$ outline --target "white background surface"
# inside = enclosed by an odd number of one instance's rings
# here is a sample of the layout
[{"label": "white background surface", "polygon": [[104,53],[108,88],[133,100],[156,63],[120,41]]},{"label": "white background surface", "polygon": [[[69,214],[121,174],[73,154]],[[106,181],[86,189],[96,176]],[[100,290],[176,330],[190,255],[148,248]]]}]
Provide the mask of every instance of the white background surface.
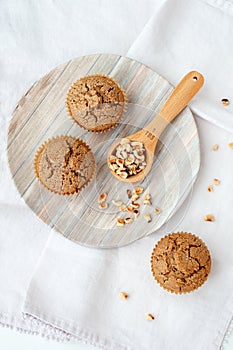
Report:
[{"label": "white background surface", "polygon": [[[12,37],[17,39],[15,45],[15,40],[10,41],[6,40],[11,56],[5,48],[6,65],[2,67],[1,74],[2,81],[7,81],[7,86],[13,84],[14,88],[11,94],[8,102],[4,93],[8,89],[2,89],[1,101],[5,102],[4,106],[8,108],[11,102],[13,105],[19,98],[35,80],[57,64],[63,62],[72,57],[95,52],[103,51],[113,52],[125,54],[131,43],[135,40],[150,16],[153,9],[152,1],[147,1],[147,7],[142,6],[139,11],[137,6],[132,7],[132,11],[128,13],[122,4],[115,2],[115,8],[112,8],[116,20],[111,22],[111,26],[119,26],[118,35],[107,38],[97,33],[102,33],[102,26],[106,28],[106,22],[102,23],[98,21],[98,30],[89,30],[89,37],[86,41],[83,34],[85,27],[86,21],[82,21],[80,13],[80,7],[77,7],[77,13],[69,11],[69,15],[73,13],[72,19],[80,23],[79,30],[74,32],[68,40],[55,41],[56,35],[51,35],[55,29],[49,20],[49,16],[46,16],[47,10],[40,12],[40,17],[35,19],[33,18],[33,9],[37,13],[36,8],[41,2],[34,2],[28,1],[20,3],[20,1],[9,2],[18,16],[10,19],[4,14],[0,20],[4,21],[0,32],[4,33],[7,29],[5,19],[8,19],[11,25],[12,20],[15,25],[9,27],[14,29]],[[25,349],[43,349],[47,350],[64,349],[90,350],[95,348],[82,344],[74,343],[61,344],[53,342],[49,342],[39,337],[27,335],[19,334],[12,330],[0,328],[0,350]],[[129,14],[135,19],[135,27],[129,26],[127,33],[127,42],[125,39],[125,30],[122,30],[122,26],[126,24],[129,18]],[[41,27],[44,28],[44,33],[50,32],[50,40],[45,40],[46,36],[40,35],[33,23],[41,23]],[[92,5],[92,1],[85,2],[87,8],[87,12],[92,19],[95,12]],[[56,32],[58,31],[59,37],[63,39],[64,29],[61,25],[56,25]],[[233,335],[230,343],[224,346],[224,350],[233,350]],[[28,5],[24,11],[20,11],[23,3]],[[3,109],[4,114],[10,117],[10,111]],[[74,1],[66,1],[67,10],[72,3]],[[77,47],[77,52],[71,52],[70,47]],[[12,197],[7,188],[7,198],[8,199]],[[21,27],[19,23],[23,23],[22,32],[18,31]],[[43,3],[47,3],[52,6],[53,2],[47,1]],[[32,23],[28,31],[28,26],[32,18]],[[79,44],[71,46],[71,41]],[[60,19],[60,13],[58,13],[56,18]],[[6,190],[1,189],[2,194]],[[30,57],[34,58],[27,62]],[[55,51],[60,53],[55,55]],[[39,37],[39,40],[33,40]]]},{"label": "white background surface", "polygon": [[[1,350],[10,350],[14,349],[21,350],[42,350],[40,349],[47,350],[94,350],[98,348],[94,347],[75,342],[63,343],[59,343],[45,340],[40,337],[22,334],[16,332],[5,328],[0,328],[0,346]],[[233,350],[233,335],[231,338],[228,343],[223,345],[223,350]],[[196,349],[199,350],[205,350],[203,349]],[[156,350],[161,350],[160,348]],[[176,350],[178,349],[173,349]]]}]

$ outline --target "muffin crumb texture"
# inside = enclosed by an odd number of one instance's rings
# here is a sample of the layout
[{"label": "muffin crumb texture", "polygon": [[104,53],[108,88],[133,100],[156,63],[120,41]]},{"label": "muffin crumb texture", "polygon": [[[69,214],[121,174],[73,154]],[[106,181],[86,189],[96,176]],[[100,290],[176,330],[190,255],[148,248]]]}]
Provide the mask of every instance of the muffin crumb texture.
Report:
[{"label": "muffin crumb texture", "polygon": [[90,131],[105,131],[115,126],[119,122],[123,115],[125,110],[126,97],[123,89],[119,86],[115,80],[109,77],[100,75],[90,75],[80,79],[71,86],[67,96],[67,106],[70,116],[82,127]]},{"label": "muffin crumb texture", "polygon": [[95,162],[94,155],[86,144],[79,139],[69,136],[62,136],[51,139],[44,144],[38,152],[35,159],[35,168],[37,176],[43,185],[51,191],[61,194],[68,194],[77,193],[89,183],[93,176],[95,169]]},{"label": "muffin crumb texture", "polygon": [[162,287],[171,292],[180,294],[181,293],[191,292],[203,284],[207,278],[210,271],[211,264],[211,260],[209,252],[206,246],[201,239],[189,233],[181,232],[173,233],[162,238],[155,247],[152,254],[151,263],[152,273],[155,279]]}]

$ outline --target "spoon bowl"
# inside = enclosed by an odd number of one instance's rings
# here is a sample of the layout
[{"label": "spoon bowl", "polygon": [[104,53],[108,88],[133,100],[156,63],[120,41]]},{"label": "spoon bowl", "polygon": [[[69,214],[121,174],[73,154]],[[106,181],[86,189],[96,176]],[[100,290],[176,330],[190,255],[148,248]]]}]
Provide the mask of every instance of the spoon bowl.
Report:
[{"label": "spoon bowl", "polygon": [[196,71],[192,71],[185,75],[176,87],[163,106],[160,111],[151,122],[142,129],[135,133],[123,138],[132,141],[138,141],[144,145],[146,156],[146,167],[136,174],[123,178],[110,168],[110,164],[109,157],[115,154],[116,149],[120,142],[117,142],[111,146],[108,155],[108,166],[110,171],[118,180],[132,183],[141,181],[150,172],[154,159],[154,152],[160,136],[166,128],[179,114],[187,105],[194,96],[200,89],[204,83],[204,79],[201,73]]},{"label": "spoon bowl", "polygon": [[[146,167],[138,173],[135,175],[130,176],[126,178],[122,178],[114,171],[110,168],[110,166],[109,157],[114,154],[115,154],[116,149],[119,144],[119,140],[111,146],[109,150],[108,157],[108,166],[111,173],[114,176],[119,180],[126,182],[130,182],[132,183],[141,181],[150,171],[153,164],[154,158],[154,151],[157,144],[157,141],[154,145],[153,149],[146,144],[144,144],[146,156]],[[139,132],[127,137],[123,137],[128,139],[131,141],[137,141],[142,142],[142,140],[141,136],[143,129],[139,131]]]}]

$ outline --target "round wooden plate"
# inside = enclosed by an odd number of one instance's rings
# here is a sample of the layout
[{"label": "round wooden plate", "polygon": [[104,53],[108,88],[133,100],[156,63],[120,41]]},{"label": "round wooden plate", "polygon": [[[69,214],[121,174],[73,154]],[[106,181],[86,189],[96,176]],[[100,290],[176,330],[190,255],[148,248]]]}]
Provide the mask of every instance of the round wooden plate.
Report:
[{"label": "round wooden plate", "polygon": [[[154,117],[173,89],[171,85],[154,71],[137,61],[121,56],[109,54],[97,54],[77,58],[59,66],[33,85],[27,93],[22,97],[13,113],[8,136],[8,160],[13,179],[20,194],[28,205],[40,219],[70,240],[84,245],[102,248],[123,246],[144,237],[160,228],[177,210],[189,193],[196,178],[200,164],[199,139],[194,119],[189,108],[185,109],[164,132],[156,150],[154,165],[149,175],[139,185],[144,188],[144,193],[150,193],[152,197],[152,206],[141,204],[139,217],[131,224],[120,227],[116,227],[116,218],[129,216],[127,212],[122,212],[110,202],[115,198],[125,203],[129,201],[126,193],[127,189],[133,189],[133,185],[120,182],[110,174],[107,167],[106,158],[110,144],[117,139],[133,133],[144,126]],[[34,155],[40,145],[46,140],[54,136],[67,134],[79,137],[86,141],[91,147],[95,155],[97,166],[95,178],[89,186],[78,195],[62,196],[52,193],[41,186],[35,176],[33,166]],[[67,115],[65,104],[66,94],[71,84],[82,76],[97,73],[104,74],[114,77],[125,90],[128,98],[128,106],[126,114],[118,127],[101,134],[90,133],[78,127]],[[98,195],[103,192],[108,192],[108,208],[104,210],[98,208]],[[151,214],[152,220],[149,224],[144,217],[145,212]],[[152,210],[156,207],[160,208],[161,213],[157,215]]]}]

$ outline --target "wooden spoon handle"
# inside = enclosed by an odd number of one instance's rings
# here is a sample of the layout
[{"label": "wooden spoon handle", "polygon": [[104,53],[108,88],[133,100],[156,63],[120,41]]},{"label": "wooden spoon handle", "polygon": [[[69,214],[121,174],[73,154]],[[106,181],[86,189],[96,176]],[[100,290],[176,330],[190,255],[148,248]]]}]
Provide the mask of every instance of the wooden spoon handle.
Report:
[{"label": "wooden spoon handle", "polygon": [[187,105],[194,96],[201,88],[204,82],[203,75],[196,71],[192,71],[185,75],[180,82],[176,87],[173,92],[160,110],[159,115],[161,116],[169,122],[171,122]]},{"label": "wooden spoon handle", "polygon": [[144,127],[145,133],[146,138],[147,136],[147,142],[151,144],[151,147],[153,147],[153,143],[155,143],[159,138],[161,134],[170,122],[186,107],[189,102],[202,86],[204,82],[204,78],[199,72],[195,71],[191,71],[186,75],[184,77],[176,87],[163,106],[160,111],[152,121],[148,125]]}]

